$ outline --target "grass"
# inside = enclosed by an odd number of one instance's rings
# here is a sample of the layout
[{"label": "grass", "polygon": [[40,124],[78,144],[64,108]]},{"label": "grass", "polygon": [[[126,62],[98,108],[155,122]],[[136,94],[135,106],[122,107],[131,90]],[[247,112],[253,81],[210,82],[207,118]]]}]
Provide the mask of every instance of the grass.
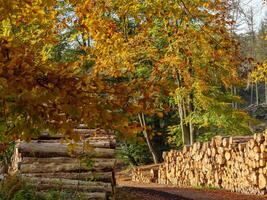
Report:
[{"label": "grass", "polygon": [[51,190],[43,192],[41,192],[37,191],[34,187],[28,185],[24,182],[17,176],[10,176],[5,179],[5,180],[0,182],[0,200],[85,200],[85,198],[82,198],[78,193],[67,191],[63,191]]},{"label": "grass", "polygon": [[201,189],[214,190],[221,189],[218,187],[210,185],[206,186],[197,185],[192,187],[195,189]]}]

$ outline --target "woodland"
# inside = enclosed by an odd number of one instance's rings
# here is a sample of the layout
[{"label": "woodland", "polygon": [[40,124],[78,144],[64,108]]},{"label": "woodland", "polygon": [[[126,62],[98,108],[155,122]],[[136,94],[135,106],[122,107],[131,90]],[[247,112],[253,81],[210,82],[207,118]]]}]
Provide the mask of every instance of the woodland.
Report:
[{"label": "woodland", "polygon": [[[18,0],[0,0],[0,161],[5,165],[10,164],[15,142],[19,140],[29,141],[40,136],[44,130],[54,133],[59,133],[76,141],[80,139],[73,130],[82,124],[91,129],[99,128],[113,131],[116,136],[116,155],[118,165],[123,168],[162,162],[162,152],[172,149],[180,150],[183,146],[206,141],[217,135],[226,136],[243,136],[265,131],[267,122],[267,12],[257,25],[255,17],[258,11],[252,7],[246,10],[242,8],[243,1],[239,0]],[[15,196],[7,192],[16,179],[12,178],[8,183],[1,186],[0,196],[3,200],[42,199],[29,192],[17,192]],[[52,191],[47,199],[58,199]],[[259,7],[266,7],[266,1],[261,1]],[[63,193],[62,199],[68,197]]]}]

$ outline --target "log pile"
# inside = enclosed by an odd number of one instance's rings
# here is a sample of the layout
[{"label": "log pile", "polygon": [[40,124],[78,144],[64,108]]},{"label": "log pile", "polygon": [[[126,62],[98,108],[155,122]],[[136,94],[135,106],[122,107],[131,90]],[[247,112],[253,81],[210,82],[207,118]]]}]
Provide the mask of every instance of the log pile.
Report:
[{"label": "log pile", "polygon": [[149,165],[145,166],[135,167],[132,171],[132,181],[144,183],[157,183],[158,179],[158,171],[160,164],[155,164],[153,165]]},{"label": "log pile", "polygon": [[115,147],[115,137],[100,130],[92,130],[84,128],[74,129],[74,133],[78,134],[81,140],[77,142],[59,135],[50,135],[46,133],[42,134],[38,139],[34,139],[29,142],[22,141],[17,143],[13,160],[15,161],[12,165],[11,169],[14,171],[18,171],[19,175],[28,183],[34,185],[41,193],[51,189],[67,190],[80,193],[88,199],[100,200],[113,198],[115,191],[115,180],[114,175],[115,157],[114,153]]},{"label": "log pile", "polygon": [[185,187],[195,186],[223,188],[231,191],[249,194],[267,194],[267,134],[258,134],[253,136],[233,137],[224,137],[218,136],[213,138],[211,142],[207,142],[201,143],[197,142],[190,146],[186,146],[180,151],[172,150],[163,154],[164,163],[159,167],[158,180],[159,184],[170,184]]},{"label": "log pile", "polygon": [[205,142],[203,143],[197,142],[190,146],[185,146],[181,151],[173,150],[163,153],[164,164],[138,167],[133,170],[132,179],[134,181],[146,183],[157,182],[155,183],[174,185],[182,187],[193,187],[197,186],[202,187],[210,187],[221,188],[236,192],[247,194],[267,194],[267,133],[250,136],[226,137],[218,136],[214,137],[210,142]]}]

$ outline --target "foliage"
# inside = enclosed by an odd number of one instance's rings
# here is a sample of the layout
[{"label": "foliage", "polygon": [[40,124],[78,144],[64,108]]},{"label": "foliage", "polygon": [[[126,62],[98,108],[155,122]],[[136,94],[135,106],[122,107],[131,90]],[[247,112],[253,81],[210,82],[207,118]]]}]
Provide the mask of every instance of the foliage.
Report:
[{"label": "foliage", "polygon": [[144,165],[152,162],[152,158],[150,154],[146,153],[149,151],[147,145],[143,142],[138,141],[132,142],[123,141],[121,142],[120,142],[118,147],[116,151],[116,155],[117,159],[121,160],[124,164],[133,166]]},{"label": "foliage", "polygon": [[2,148],[0,154],[0,160],[2,163],[3,164],[7,166],[10,164],[11,160],[14,150],[15,146],[15,142],[11,142],[8,144],[2,144],[3,147]]},{"label": "foliage", "polygon": [[181,127],[179,125],[175,125],[173,126],[169,126],[168,129],[169,130],[167,138],[168,138],[167,142],[174,148],[178,148],[178,149],[182,147],[183,145],[183,141]]},{"label": "foliage", "polygon": [[80,200],[84,200],[86,199],[79,194],[79,193],[67,191],[61,190],[63,191],[52,190],[48,191],[45,193],[38,192],[35,187],[29,185],[23,181],[17,176],[10,176],[8,177],[2,181],[0,187],[0,199],[3,200],[73,200],[71,199]]},{"label": "foliage", "polygon": [[33,188],[25,186],[24,188],[15,193],[13,198],[11,199],[14,200],[47,200],[41,195],[36,194],[36,193],[33,189]]},{"label": "foliage", "polygon": [[[112,91],[111,85],[104,84],[104,79],[95,74],[84,74],[84,64],[92,62],[80,59],[79,62],[73,62],[79,59],[79,53],[76,56],[72,53],[73,58],[69,60],[58,58],[61,56],[55,56],[55,52],[63,51],[61,57],[65,56],[76,45],[68,43],[68,49],[62,47],[59,51],[57,48],[62,45],[60,33],[65,31],[67,25],[66,20],[62,19],[62,11],[64,16],[66,10],[60,11],[61,1],[50,0],[30,2],[25,0],[19,1],[12,0],[7,3],[1,1],[0,11],[2,12],[0,30],[0,42],[1,46],[0,61],[0,119],[1,141],[5,142],[19,138],[27,139],[31,137],[39,136],[40,130],[49,128],[52,131],[59,131],[66,134],[71,135],[72,128],[82,121],[92,127],[98,126],[100,123],[104,127],[109,122],[116,121],[116,113],[111,114],[111,110],[118,108],[120,99],[117,98],[113,100],[111,96],[104,96]],[[80,48],[74,48],[73,52],[81,52]]]},{"label": "foliage", "polygon": [[258,65],[257,65],[255,69],[252,71],[251,76],[252,80],[255,82],[267,82],[267,63],[263,63]]},{"label": "foliage", "polygon": [[[160,1],[154,2],[148,1],[100,1],[96,2],[88,0],[83,4],[77,5],[76,12],[83,26],[87,28],[94,43],[95,66],[98,72],[108,76],[112,73],[115,78],[129,77],[128,85],[131,91],[128,95],[131,100],[136,106],[129,104],[126,110],[130,116],[143,112],[147,115],[152,115],[159,111],[167,111],[168,107],[164,101],[165,96],[172,97],[176,109],[181,108],[181,113],[179,117],[182,122],[182,128],[191,124],[197,129],[210,126],[224,127],[228,130],[241,119],[242,128],[240,130],[249,131],[246,114],[240,110],[236,111],[230,108],[233,101],[239,101],[238,97],[231,95],[230,87],[241,84],[237,71],[240,61],[235,58],[239,56],[238,45],[227,29],[230,22],[224,17],[228,5],[220,1],[208,2],[204,1],[176,2]],[[89,7],[91,12],[85,12]]]},{"label": "foliage", "polygon": [[237,35],[241,45],[241,52],[243,56],[247,58],[242,64],[239,69],[239,72],[242,77],[247,79],[247,87],[243,89],[239,90],[239,94],[247,101],[241,107],[249,106],[255,103],[257,105],[261,103],[267,103],[267,90],[264,88],[267,88],[267,85],[264,77],[266,77],[266,69],[267,47],[267,42],[266,38],[267,32],[267,11],[264,17],[261,21],[260,25],[258,29],[254,27],[255,25],[255,17],[256,13],[251,7],[249,13],[245,13],[248,29]]},{"label": "foliage", "polygon": [[14,196],[16,192],[17,192],[26,184],[22,182],[18,176],[9,176],[3,181],[1,181],[0,186],[0,197],[4,200],[9,200],[13,199]]},{"label": "foliage", "polygon": [[21,180],[18,176],[9,176],[1,182],[0,191],[0,196],[1,200],[46,200],[41,196],[36,194],[35,190],[31,187],[26,185],[26,183]]},{"label": "foliage", "polygon": [[20,138],[25,139],[38,136],[43,128],[73,136],[71,129],[81,122],[93,127],[112,128],[129,137],[134,136],[145,129],[150,131],[150,135],[156,135],[155,130],[148,126],[141,127],[137,117],[141,112],[149,119],[156,115],[161,118],[171,111],[179,113],[177,121],[183,134],[188,126],[195,134],[203,129],[211,130],[215,127],[226,132],[230,130],[234,132],[248,131],[248,117],[243,111],[231,109],[231,102],[241,100],[230,93],[231,88],[241,84],[237,71],[240,64],[238,44],[233,38],[227,28],[231,24],[225,16],[229,5],[224,1],[217,0],[213,1],[200,0],[184,1],[119,0],[113,1],[77,0],[59,1],[55,0],[21,1],[12,0],[1,3],[0,46],[0,126],[3,142]]},{"label": "foliage", "polygon": [[257,34],[257,40],[252,48],[255,49],[256,53],[255,62],[258,62],[252,70],[250,74],[250,78],[252,81],[253,82],[267,82],[267,65],[266,61],[267,57],[266,51],[267,37],[266,39],[267,33],[267,13],[264,15],[266,15],[264,19],[262,20],[259,31]]}]

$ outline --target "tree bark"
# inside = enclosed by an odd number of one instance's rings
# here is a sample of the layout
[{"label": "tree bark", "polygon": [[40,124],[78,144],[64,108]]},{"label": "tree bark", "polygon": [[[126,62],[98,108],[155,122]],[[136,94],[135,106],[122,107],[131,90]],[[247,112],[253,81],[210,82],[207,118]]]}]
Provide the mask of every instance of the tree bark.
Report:
[{"label": "tree bark", "polygon": [[24,177],[28,177],[45,178],[55,178],[64,179],[77,180],[90,181],[90,180],[106,182],[112,182],[113,177],[112,172],[93,172],[89,171],[91,172],[57,172],[33,173],[26,173],[20,174]]},{"label": "tree bark", "polygon": [[152,144],[149,136],[147,132],[145,118],[143,112],[142,114],[138,114],[139,119],[140,123],[144,130],[143,131],[144,136],[146,141],[149,148],[149,150],[152,156],[153,160],[155,164],[159,163],[159,159],[155,150]]},{"label": "tree bark", "polygon": [[250,101],[251,106],[253,103],[253,94],[254,96],[253,91],[253,85],[255,84],[251,83],[251,88]]},{"label": "tree bark", "polygon": [[63,156],[74,157],[78,155],[86,155],[97,158],[110,158],[114,157],[114,149],[98,148],[86,149],[81,145],[77,144],[73,149],[70,149],[67,144],[55,143],[33,143],[21,142],[18,146],[19,151],[23,156],[34,157],[46,157]]},{"label": "tree bark", "polygon": [[110,171],[114,169],[114,162],[110,162],[100,163],[98,162],[92,163],[92,166],[89,166],[85,163],[60,163],[62,164],[54,163],[41,163],[37,162],[35,163],[30,163],[32,164],[25,163],[21,163],[19,167],[20,174],[21,173],[25,173],[23,174],[30,173],[40,173],[45,172],[49,173],[64,172],[83,172],[94,171],[98,172],[103,171],[101,172],[106,172]]},{"label": "tree bark", "polygon": [[259,97],[258,88],[258,84],[256,81],[255,85],[255,89],[256,101],[256,105],[259,105]]},{"label": "tree bark", "polygon": [[183,140],[184,145],[190,145],[191,141],[190,134],[191,136],[190,131],[190,127],[187,125],[183,124],[182,126],[183,132],[184,137],[183,135],[184,142]]},{"label": "tree bark", "polygon": [[85,145],[97,148],[106,148],[113,149],[117,146],[116,145],[115,139],[111,139],[107,137],[102,137],[100,138],[93,138],[87,139],[82,142],[76,142],[72,140],[70,141],[62,141],[58,139],[44,140],[43,139],[33,140],[29,141],[32,143],[43,143],[41,144],[48,143],[53,143],[57,145],[60,144],[67,145],[71,143],[76,145],[81,146]]}]

